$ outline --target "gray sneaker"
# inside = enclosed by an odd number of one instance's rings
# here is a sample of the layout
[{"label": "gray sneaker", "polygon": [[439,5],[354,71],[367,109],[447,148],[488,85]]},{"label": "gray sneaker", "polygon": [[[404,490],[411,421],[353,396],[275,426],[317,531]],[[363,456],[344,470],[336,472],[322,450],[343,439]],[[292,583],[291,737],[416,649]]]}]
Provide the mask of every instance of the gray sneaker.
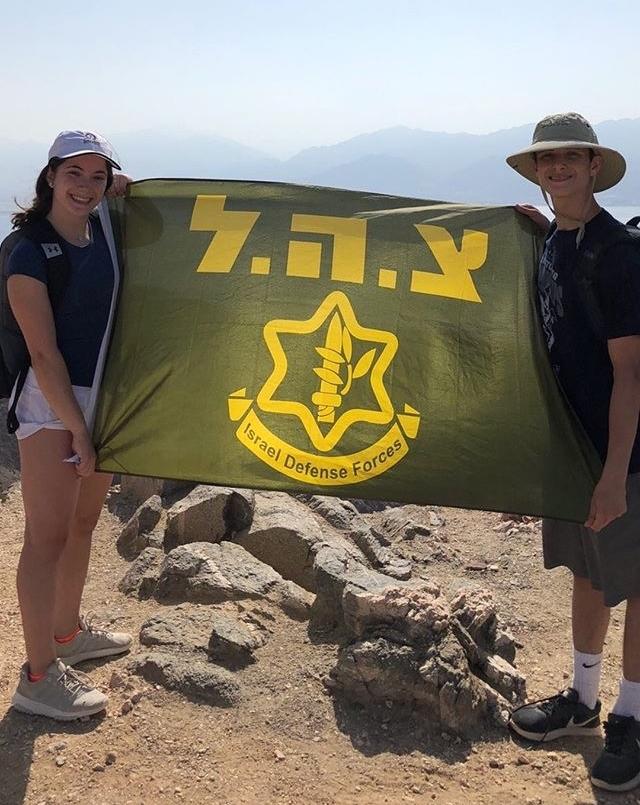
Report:
[{"label": "gray sneaker", "polygon": [[92,624],[90,617],[80,617],[80,630],[74,639],[67,643],[62,644],[56,643],[56,654],[65,664],[71,666],[87,660],[117,655],[128,651],[132,642],[132,637],[129,633],[117,632],[111,632],[95,628]]},{"label": "gray sneaker", "polygon": [[88,676],[64,665],[59,659],[49,665],[43,678],[35,683],[28,680],[28,664],[22,667],[20,674],[20,681],[12,699],[12,706],[19,711],[48,717],[62,721],[68,721],[96,714],[105,709],[108,699],[104,694],[95,688]]}]

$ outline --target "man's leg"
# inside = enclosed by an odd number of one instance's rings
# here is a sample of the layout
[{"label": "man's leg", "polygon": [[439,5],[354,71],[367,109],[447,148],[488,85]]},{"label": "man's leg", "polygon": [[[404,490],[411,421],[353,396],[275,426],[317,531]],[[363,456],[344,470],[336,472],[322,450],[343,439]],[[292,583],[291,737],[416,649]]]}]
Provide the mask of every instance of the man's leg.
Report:
[{"label": "man's leg", "polygon": [[593,588],[589,579],[574,576],[572,606],[572,626],[574,653],[574,673],[572,687],[577,691],[579,700],[591,709],[595,708],[599,692],[602,663],[602,652],[610,618],[610,609],[605,605],[603,593]]},{"label": "man's leg", "polygon": [[614,791],[628,791],[640,785],[640,597],[634,597],[627,600],[623,655],[623,676],[620,682],[620,693],[605,725],[606,736],[604,749],[592,768],[591,779],[594,786]]},{"label": "man's leg", "polygon": [[574,651],[574,679],[571,687],[540,701],[519,708],[511,714],[510,726],[520,736],[536,742],[545,742],[569,735],[600,735],[599,718],[600,707],[598,696],[601,668],[602,650],[609,622],[609,608],[605,605],[603,594],[593,588],[589,579],[573,575],[572,624]]},{"label": "man's leg", "polygon": [[[623,670],[624,678],[635,683],[640,683],[640,596],[628,599],[626,611],[623,656]],[[636,718],[640,719],[640,713]]]},{"label": "man's leg", "polygon": [[580,652],[596,655],[601,654],[609,623],[610,609],[605,605],[603,593],[593,588],[589,579],[574,576],[573,581],[572,614],[572,628],[574,648]]}]

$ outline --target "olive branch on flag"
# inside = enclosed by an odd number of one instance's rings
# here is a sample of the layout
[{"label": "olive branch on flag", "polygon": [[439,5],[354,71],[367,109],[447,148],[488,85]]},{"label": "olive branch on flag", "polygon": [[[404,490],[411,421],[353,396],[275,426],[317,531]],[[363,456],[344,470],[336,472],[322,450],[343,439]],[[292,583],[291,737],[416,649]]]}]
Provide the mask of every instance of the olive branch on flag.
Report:
[{"label": "olive branch on flag", "polygon": [[328,328],[324,346],[316,346],[315,350],[323,360],[322,366],[313,368],[314,373],[321,379],[320,390],[312,395],[312,401],[318,408],[316,417],[319,422],[333,422],[335,418],[335,411],[352,388],[353,381],[367,374],[375,358],[375,348],[369,350],[360,357],[354,367],[352,361],[353,344],[351,334],[337,311],[333,316]]}]

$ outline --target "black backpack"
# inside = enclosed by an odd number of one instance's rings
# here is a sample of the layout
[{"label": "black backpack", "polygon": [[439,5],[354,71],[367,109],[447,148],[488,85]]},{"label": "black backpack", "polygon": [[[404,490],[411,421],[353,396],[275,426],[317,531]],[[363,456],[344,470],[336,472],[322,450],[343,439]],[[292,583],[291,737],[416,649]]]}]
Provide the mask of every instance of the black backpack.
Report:
[{"label": "black backpack", "polygon": [[10,434],[17,430],[19,424],[15,415],[15,410],[30,364],[30,358],[24,338],[14,317],[8,300],[6,271],[10,254],[22,238],[28,238],[42,251],[47,259],[47,273],[49,298],[54,311],[58,308],[70,279],[71,269],[70,263],[65,251],[65,242],[46,218],[27,225],[9,234],[0,245],[1,292],[0,297],[0,398],[9,398],[17,381],[16,393],[7,414],[7,428]]},{"label": "black backpack", "polygon": [[[599,263],[603,255],[613,246],[623,242],[631,242],[640,253],[640,216],[636,216],[628,221],[626,225],[622,223],[612,231],[608,238],[598,244],[595,249],[578,249],[578,258],[574,266],[577,285],[586,314],[593,332],[601,340],[606,342],[607,338],[604,318],[595,288]],[[554,223],[549,234],[556,228]]]}]

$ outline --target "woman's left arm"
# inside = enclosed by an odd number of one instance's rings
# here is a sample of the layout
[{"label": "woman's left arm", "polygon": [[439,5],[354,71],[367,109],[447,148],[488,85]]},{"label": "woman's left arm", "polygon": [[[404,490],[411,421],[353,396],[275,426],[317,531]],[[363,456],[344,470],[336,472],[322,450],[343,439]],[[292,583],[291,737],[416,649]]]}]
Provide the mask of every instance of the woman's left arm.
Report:
[{"label": "woman's left arm", "polygon": [[133,181],[132,177],[122,173],[114,174],[112,183],[105,195],[110,198],[118,197],[122,197],[126,195],[128,185]]}]

